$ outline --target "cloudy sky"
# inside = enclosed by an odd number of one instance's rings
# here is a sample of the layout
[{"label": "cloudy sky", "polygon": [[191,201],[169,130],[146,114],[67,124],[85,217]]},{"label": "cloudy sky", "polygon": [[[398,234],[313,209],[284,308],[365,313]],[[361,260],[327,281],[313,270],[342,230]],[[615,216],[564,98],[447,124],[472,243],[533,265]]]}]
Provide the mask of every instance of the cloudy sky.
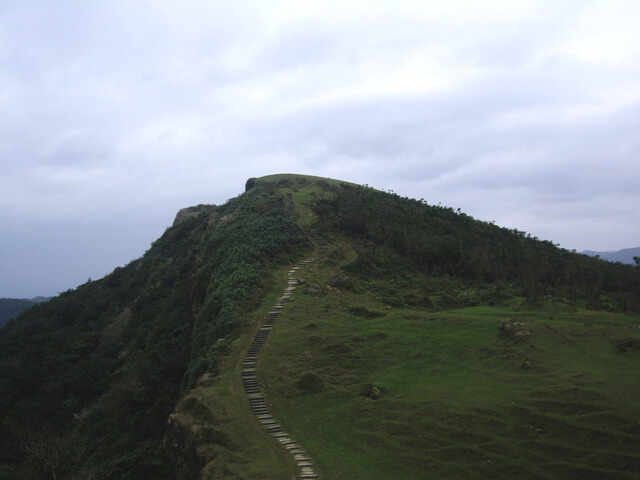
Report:
[{"label": "cloudy sky", "polygon": [[616,250],[640,244],[640,1],[486,1],[355,1],[99,1],[1,0],[0,13],[0,298],[54,295],[138,258],[171,223],[178,208],[201,203],[220,203],[242,192],[246,178],[289,171],[342,179],[457,208],[473,216],[551,240],[568,249]]}]

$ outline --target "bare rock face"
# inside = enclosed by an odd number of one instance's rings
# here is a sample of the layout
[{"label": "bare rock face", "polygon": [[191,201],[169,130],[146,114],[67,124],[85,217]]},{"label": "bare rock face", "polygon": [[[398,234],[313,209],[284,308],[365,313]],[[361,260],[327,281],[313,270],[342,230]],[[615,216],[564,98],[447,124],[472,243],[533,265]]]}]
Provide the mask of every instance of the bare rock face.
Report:
[{"label": "bare rock face", "polygon": [[250,190],[256,187],[258,182],[258,179],[254,177],[247,179],[245,186],[245,192]]},{"label": "bare rock face", "polygon": [[511,341],[517,343],[523,343],[529,339],[532,335],[531,331],[527,327],[526,322],[518,321],[509,321],[505,322],[502,322],[499,327],[499,335],[503,338]]},{"label": "bare rock face", "polygon": [[185,449],[187,433],[185,428],[177,415],[170,415],[167,421],[165,442],[171,451],[180,452]]},{"label": "bare rock face", "polygon": [[375,400],[379,399],[382,395],[382,394],[379,388],[375,386],[373,386],[370,391],[368,397]]},{"label": "bare rock face", "polygon": [[201,205],[184,208],[178,211],[175,218],[172,226],[175,226],[181,223],[190,218],[197,217],[203,212],[208,211],[212,211],[215,206],[216,205],[202,204]]},{"label": "bare rock face", "polygon": [[383,393],[382,388],[372,384],[365,384],[360,387],[360,391],[359,395],[369,398],[373,400],[377,400],[381,398]]},{"label": "bare rock face", "polygon": [[213,383],[213,376],[209,373],[205,373],[197,379],[197,386],[200,387],[207,387],[212,385]]},{"label": "bare rock face", "polygon": [[200,472],[204,466],[204,462],[197,449],[198,444],[196,440],[199,434],[199,426],[192,424],[192,419],[186,418],[179,414],[171,414],[168,418],[165,431],[164,440],[165,446],[169,452],[173,462],[176,474],[176,480],[188,480],[196,478],[200,478]]},{"label": "bare rock face", "polygon": [[304,289],[303,293],[307,295],[318,297],[325,295],[325,293],[319,285],[315,284],[310,284]]}]

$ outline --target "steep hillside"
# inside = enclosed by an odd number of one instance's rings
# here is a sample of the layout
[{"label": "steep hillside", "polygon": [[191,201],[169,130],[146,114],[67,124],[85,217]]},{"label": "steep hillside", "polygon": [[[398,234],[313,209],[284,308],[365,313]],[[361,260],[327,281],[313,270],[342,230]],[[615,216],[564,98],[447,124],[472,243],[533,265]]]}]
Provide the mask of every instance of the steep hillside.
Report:
[{"label": "steep hillside", "polygon": [[0,457],[2,478],[174,478],[173,467],[162,443],[165,421],[183,393],[205,372],[215,372],[230,340],[244,329],[243,314],[261,302],[271,269],[299,257],[308,246],[301,232],[290,217],[281,198],[264,189],[254,190],[219,207],[203,206],[185,211],[142,258],[97,281],[88,283],[27,311],[0,333]]},{"label": "steep hillside", "polygon": [[[298,283],[293,300],[284,308],[257,364],[258,384],[272,415],[306,449],[320,478],[345,479],[506,478],[635,478],[640,470],[640,435],[635,418],[639,375],[640,316],[623,311],[638,308],[639,271],[571,253],[520,232],[477,221],[461,213],[374,190],[306,176],[282,175],[249,180],[248,188],[277,187],[299,224],[320,233],[328,244],[327,252],[297,275]],[[252,415],[250,403],[242,393],[242,361],[252,336],[235,341],[222,375],[190,391],[174,413],[182,435],[175,453],[196,469],[180,469],[181,478],[293,478],[294,468],[283,453],[278,461],[279,445]],[[262,308],[252,313],[254,325],[261,325],[281,287],[276,286]],[[273,280],[285,280],[284,269]]]},{"label": "steep hillside", "polygon": [[0,329],[10,320],[14,318],[23,311],[39,302],[37,301],[26,299],[4,298],[0,298]]},{"label": "steep hillside", "polygon": [[[0,333],[0,478],[97,478],[262,479],[305,478],[299,467],[308,461],[289,456],[283,444],[309,454],[320,479],[524,478],[636,478],[640,471],[639,435],[636,406],[640,385],[640,269],[571,253],[525,233],[480,222],[458,211],[335,180],[287,174],[248,179],[245,193],[220,207],[202,206],[181,210],[175,222],[141,259],[27,312]],[[271,434],[272,416],[299,444]],[[259,355],[250,356],[260,331],[264,332]],[[306,257],[315,259],[297,271],[290,267]],[[266,413],[257,415],[251,399],[259,399]],[[248,397],[247,372],[257,381]],[[274,305],[278,305],[278,323],[272,323]],[[296,290],[284,303],[282,294]]]}]

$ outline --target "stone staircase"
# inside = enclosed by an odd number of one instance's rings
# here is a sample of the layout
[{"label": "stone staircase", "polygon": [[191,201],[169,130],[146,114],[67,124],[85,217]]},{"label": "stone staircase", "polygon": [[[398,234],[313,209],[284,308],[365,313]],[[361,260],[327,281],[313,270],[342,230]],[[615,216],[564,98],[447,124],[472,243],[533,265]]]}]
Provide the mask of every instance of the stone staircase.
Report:
[{"label": "stone staircase", "polygon": [[314,241],[317,246],[317,251],[310,257],[298,263],[288,270],[286,286],[281,297],[276,302],[263,321],[252,342],[244,358],[242,368],[242,380],[247,398],[254,413],[265,430],[291,454],[299,470],[297,479],[319,479],[313,468],[313,463],[299,444],[293,439],[293,435],[286,432],[269,411],[268,406],[263,396],[257,380],[257,359],[282,310],[291,298],[298,282],[295,277],[297,271],[303,268],[327,251],[327,243],[321,237],[315,237]]}]

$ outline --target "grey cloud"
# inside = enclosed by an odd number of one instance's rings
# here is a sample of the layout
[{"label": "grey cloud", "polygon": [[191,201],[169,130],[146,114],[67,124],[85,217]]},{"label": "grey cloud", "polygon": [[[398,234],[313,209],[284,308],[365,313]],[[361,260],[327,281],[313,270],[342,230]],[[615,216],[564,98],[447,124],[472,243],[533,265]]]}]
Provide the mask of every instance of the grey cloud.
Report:
[{"label": "grey cloud", "polygon": [[[90,268],[92,255],[73,238],[79,236],[103,251],[99,257],[116,264],[144,251],[183,206],[205,202],[220,203],[241,191],[247,177],[285,171],[333,176],[456,207],[566,244],[601,249],[634,246],[614,243],[640,238],[638,213],[630,206],[637,202],[639,108],[637,67],[632,62],[613,64],[572,52],[584,33],[575,33],[577,19],[600,3],[568,2],[559,5],[402,2],[323,3],[306,10],[289,3],[201,2],[6,2],[0,6],[0,221],[17,229],[0,233],[3,250],[17,258],[24,254],[17,245],[27,237],[41,238],[42,262],[46,264],[47,239],[61,257],[76,253]],[[100,224],[109,225],[108,242],[100,240]],[[0,276],[0,296],[12,280]],[[605,42],[608,37],[602,23],[594,27]]]}]

